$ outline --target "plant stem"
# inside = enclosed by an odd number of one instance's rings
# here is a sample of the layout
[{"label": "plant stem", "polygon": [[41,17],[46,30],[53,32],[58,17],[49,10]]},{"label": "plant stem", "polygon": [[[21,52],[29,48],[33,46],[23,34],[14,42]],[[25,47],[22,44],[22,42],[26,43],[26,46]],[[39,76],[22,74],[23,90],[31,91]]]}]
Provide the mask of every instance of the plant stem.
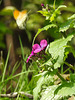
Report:
[{"label": "plant stem", "polygon": [[58,72],[56,73],[59,78],[64,82],[67,82]]},{"label": "plant stem", "polygon": [[55,4],[56,0],[54,0],[53,8],[55,9]]},{"label": "plant stem", "polygon": [[74,70],[75,70],[75,69],[72,65],[67,62],[63,62],[68,66],[70,67],[68,68],[70,68]]},{"label": "plant stem", "polygon": [[64,74],[71,69],[69,68],[67,69],[62,73]]},{"label": "plant stem", "polygon": [[63,74],[63,65],[61,65],[61,74]]}]

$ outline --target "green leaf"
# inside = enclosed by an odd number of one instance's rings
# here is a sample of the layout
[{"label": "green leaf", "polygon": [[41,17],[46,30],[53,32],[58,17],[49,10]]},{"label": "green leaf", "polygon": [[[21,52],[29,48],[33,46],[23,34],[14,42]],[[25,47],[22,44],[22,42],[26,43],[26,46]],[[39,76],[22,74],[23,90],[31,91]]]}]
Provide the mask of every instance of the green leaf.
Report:
[{"label": "green leaf", "polygon": [[53,27],[57,27],[57,25],[55,24],[51,24],[49,25],[48,25],[44,27],[41,29],[39,30],[43,31],[46,30],[46,32],[49,28]]},{"label": "green leaf", "polygon": [[37,100],[39,96],[37,95],[40,93],[42,85],[46,87],[47,86],[51,86],[49,85],[53,84],[54,80],[53,76],[54,76],[55,71],[52,73],[46,71],[44,72],[38,75],[40,75],[41,76],[37,82],[37,86],[34,88],[33,92],[34,100]]},{"label": "green leaf", "polygon": [[38,81],[37,82],[37,86],[34,88],[33,93],[34,100],[37,100],[38,98],[38,94],[41,90],[41,87],[43,83],[44,79],[44,75],[45,75],[49,72],[45,71],[44,72],[37,75],[34,77],[39,77]]},{"label": "green leaf", "polygon": [[42,91],[42,96],[40,100],[60,100],[65,98],[63,97],[68,97],[74,95],[75,95],[75,83],[71,82],[69,83],[64,83],[60,85],[56,85],[50,86],[43,92]]},{"label": "green leaf", "polygon": [[[48,75],[48,73],[44,78],[43,83],[44,87],[45,85],[48,86],[52,85],[54,81],[54,77],[53,79],[54,73],[52,73]],[[52,76],[52,74],[53,74],[53,75]]]},{"label": "green leaf", "polygon": [[50,18],[50,20],[51,22],[55,20],[55,17],[58,15],[56,14],[60,14],[60,10],[59,9],[67,6],[63,5],[60,5],[53,13]]},{"label": "green leaf", "polygon": [[50,19],[51,22],[54,21],[57,14],[60,14],[60,11],[56,9],[51,16]]},{"label": "green leaf", "polygon": [[72,24],[72,20],[67,20],[69,21],[65,21],[67,22],[62,24],[61,25],[59,29],[59,32],[63,32],[68,30],[70,27],[71,22]]},{"label": "green leaf", "polygon": [[46,25],[46,26],[40,29],[38,29],[38,31],[35,36],[33,40],[33,45],[34,43],[34,42],[36,38],[39,34],[41,32],[45,30],[47,31],[49,28],[53,27],[57,27],[57,25],[55,24],[49,24],[51,25]]},{"label": "green leaf", "polygon": [[49,14],[48,11],[44,11],[43,12],[42,10],[37,12],[41,13],[43,16],[47,16]]},{"label": "green leaf", "polygon": [[65,22],[66,23],[61,24],[60,29],[59,27],[59,32],[63,32],[68,30],[70,28],[75,28],[75,19],[70,19]]},{"label": "green leaf", "polygon": [[71,82],[75,82],[75,74],[70,74],[70,78]]},{"label": "green leaf", "polygon": [[[54,92],[58,86],[57,85],[53,85],[53,86],[46,87],[48,88],[43,92],[41,94],[42,96],[40,100],[55,100],[52,98],[54,98]],[[57,96],[56,95],[56,99],[54,99],[57,100],[57,97],[59,99],[61,97]]]},{"label": "green leaf", "polygon": [[66,97],[69,96],[73,96],[71,95],[75,94],[75,83],[74,82],[70,82],[68,83],[64,83],[59,86],[55,91],[55,96],[56,94],[61,96],[63,97],[66,96]]},{"label": "green leaf", "polygon": [[57,10],[61,8],[65,8],[68,7],[64,5],[60,5],[57,9]]},{"label": "green leaf", "polygon": [[73,27],[71,28],[75,28],[75,18],[72,22],[71,26]]},{"label": "green leaf", "polygon": [[[49,52],[49,54],[51,54],[52,57],[53,59],[57,59],[56,63],[54,65],[55,70],[57,68],[61,66],[61,64],[63,64],[64,52],[65,52],[66,45],[68,41],[71,41],[71,39],[73,38],[73,35],[68,36],[67,38],[62,38],[62,39],[59,39],[51,43],[50,44],[48,48],[48,52]],[[57,58],[58,58],[58,59]]]},{"label": "green leaf", "polygon": [[16,8],[12,6],[8,6],[4,8],[0,11],[0,15],[11,15],[12,17],[13,13],[13,12]]},{"label": "green leaf", "polygon": [[75,14],[74,14],[67,19],[75,19]]},{"label": "green leaf", "polygon": [[41,85],[43,84],[44,76],[40,78],[39,79],[37,82],[37,87],[34,88],[33,92],[34,100],[37,100],[38,96],[38,92],[39,93],[41,89]]}]

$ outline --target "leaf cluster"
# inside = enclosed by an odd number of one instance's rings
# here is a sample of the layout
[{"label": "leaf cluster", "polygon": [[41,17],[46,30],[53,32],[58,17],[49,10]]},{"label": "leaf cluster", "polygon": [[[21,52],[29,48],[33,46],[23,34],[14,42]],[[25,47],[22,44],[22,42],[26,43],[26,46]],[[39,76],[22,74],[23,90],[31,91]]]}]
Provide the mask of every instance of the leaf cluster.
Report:
[{"label": "leaf cluster", "polygon": [[[75,32],[74,30],[75,26],[75,14],[71,15],[73,16],[68,17],[68,19],[62,23],[60,23],[57,21],[57,17],[60,15],[61,9],[61,8],[66,7],[65,5],[61,5],[57,8],[56,9],[53,5],[53,8],[49,8],[51,9],[49,10],[48,11],[49,7],[50,6],[46,5],[48,8],[42,8],[42,10],[37,12],[40,12],[49,22],[49,24],[44,27],[40,29],[38,29],[38,31],[35,36],[33,40],[33,45],[34,43],[34,42],[37,36],[43,31],[49,31],[47,30],[55,28],[55,31],[57,31],[59,35],[61,32],[61,36],[60,39],[55,40],[49,44],[48,45],[45,51],[46,55],[45,54],[46,59],[45,60],[43,59],[38,60],[40,68],[42,68],[43,72],[43,73],[37,75],[37,76],[40,75],[42,76],[38,79],[36,86],[33,91],[34,100],[38,100],[39,97],[40,99],[41,100],[62,100],[60,99],[64,100],[68,98],[70,97],[68,96],[72,96],[75,95],[75,89],[74,91],[75,85],[75,80],[74,76],[75,76],[73,72],[71,72],[71,69],[75,71],[75,70],[74,66],[70,64],[67,61],[66,63],[66,58],[68,58],[68,54],[71,53],[72,53],[75,58],[75,51],[73,47],[71,46],[70,42],[74,36]],[[62,72],[63,74],[67,72],[68,70],[69,72],[70,77],[68,81],[62,76]],[[61,81],[59,83],[61,84],[55,84],[56,79],[55,81],[54,76],[55,75],[57,75]],[[65,63],[68,68],[66,70],[65,69],[64,66]],[[65,70],[66,71],[62,71],[63,70]]]}]

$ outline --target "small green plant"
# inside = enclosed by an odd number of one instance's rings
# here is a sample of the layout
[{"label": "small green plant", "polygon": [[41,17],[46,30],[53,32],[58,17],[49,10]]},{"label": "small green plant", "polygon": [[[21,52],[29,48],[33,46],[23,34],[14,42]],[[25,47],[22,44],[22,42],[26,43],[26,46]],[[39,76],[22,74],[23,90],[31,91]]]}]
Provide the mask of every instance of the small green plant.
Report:
[{"label": "small green plant", "polygon": [[[66,57],[67,59],[69,53],[72,53],[75,58],[75,51],[71,45],[72,44],[68,41],[71,41],[74,36],[75,32],[74,30],[75,26],[75,14],[74,14],[66,19],[67,20],[62,23],[59,23],[57,20],[58,17],[61,16],[61,10],[64,10],[62,9],[67,7],[64,5],[60,5],[60,6],[56,8],[55,4],[55,0],[53,6],[47,5],[42,4],[42,10],[38,11],[40,13],[45,17],[48,22],[48,25],[40,29],[38,29],[38,31],[35,36],[33,40],[32,47],[32,51],[30,55],[27,60],[27,64],[30,58],[32,58],[32,62],[35,62],[36,60],[37,65],[40,67],[41,71],[42,72],[35,76],[33,76],[37,78],[38,76],[38,80],[36,86],[33,90],[33,94],[34,100],[59,100],[64,99],[62,100],[69,98],[69,96],[71,96],[75,95],[75,89],[74,91],[75,85],[74,73],[75,69],[74,66],[66,62]],[[40,48],[38,45],[39,44],[34,44],[36,38],[42,31],[46,31],[50,29],[54,29],[54,33],[57,32],[60,34],[60,38],[56,40],[55,40],[47,45],[45,52],[40,50],[41,46]],[[69,78],[67,81],[66,77],[63,77],[63,74],[66,74],[67,71],[70,71],[68,72],[69,76]],[[64,64],[66,64],[67,68],[67,69],[64,68]],[[58,80],[58,79],[60,79],[59,83]],[[37,47],[35,46],[37,45]],[[33,56],[35,57],[32,57]],[[34,59],[35,58],[37,59]]]}]

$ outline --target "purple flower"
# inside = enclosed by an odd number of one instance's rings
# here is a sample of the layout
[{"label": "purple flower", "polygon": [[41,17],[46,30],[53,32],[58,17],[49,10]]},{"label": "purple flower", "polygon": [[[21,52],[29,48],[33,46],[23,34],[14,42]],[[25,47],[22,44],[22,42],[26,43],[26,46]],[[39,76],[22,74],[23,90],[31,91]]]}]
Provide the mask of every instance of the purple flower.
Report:
[{"label": "purple flower", "polygon": [[42,7],[44,7],[44,4],[41,4]]},{"label": "purple flower", "polygon": [[47,46],[47,42],[44,38],[43,41],[42,39],[40,43],[41,49],[42,50]]},{"label": "purple flower", "polygon": [[42,41],[41,39],[40,45],[38,44],[34,44],[32,47],[32,51],[26,62],[27,64],[28,62],[31,57],[32,56],[41,51],[47,46],[47,42],[44,38]]},{"label": "purple flower", "polygon": [[32,47],[32,51],[35,53],[37,53],[41,51],[40,45],[38,44],[34,44]]}]

